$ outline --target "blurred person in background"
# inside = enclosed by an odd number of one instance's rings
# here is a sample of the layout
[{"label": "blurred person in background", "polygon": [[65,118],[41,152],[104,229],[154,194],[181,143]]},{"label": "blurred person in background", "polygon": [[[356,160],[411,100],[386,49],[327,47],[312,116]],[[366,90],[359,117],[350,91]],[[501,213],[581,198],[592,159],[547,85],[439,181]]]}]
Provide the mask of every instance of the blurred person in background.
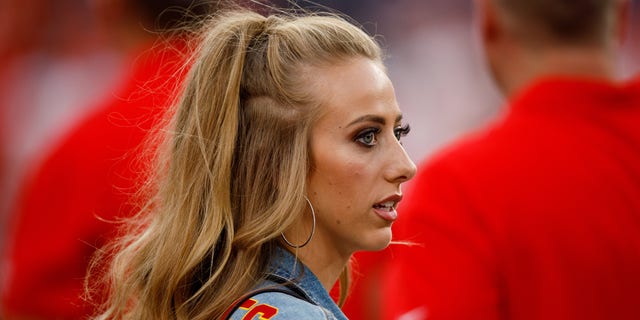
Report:
[{"label": "blurred person in background", "polygon": [[478,0],[476,4],[481,38],[490,70],[498,86],[508,99],[504,114],[490,126],[449,146],[422,164],[399,209],[400,216],[394,227],[395,239],[410,241],[415,245],[394,247],[381,291],[384,295],[383,319],[640,319],[640,291],[640,111],[640,78],[621,79],[616,73],[618,47],[626,34],[629,1],[619,0],[580,1],[572,0]]},{"label": "blurred person in background", "polygon": [[[90,1],[92,11],[102,22],[102,33],[109,48],[123,56],[121,64],[126,73],[120,76],[120,84],[93,107],[86,107],[90,114],[74,115],[81,118],[61,139],[49,141],[54,145],[42,163],[27,176],[10,214],[6,252],[2,259],[0,317],[10,319],[73,319],[84,318],[93,313],[92,307],[82,300],[83,283],[88,263],[94,251],[116,234],[114,220],[129,216],[134,209],[130,200],[139,186],[138,174],[142,169],[137,150],[153,124],[161,119],[166,107],[172,102],[174,89],[179,86],[185,45],[179,32],[164,33],[179,25],[187,25],[213,9],[213,5],[194,0],[141,1],[111,0]],[[90,81],[101,81],[106,74],[93,71]],[[41,99],[57,100],[56,92],[49,92],[49,96]],[[13,134],[6,139],[19,139]]]},{"label": "blurred person in background", "polygon": [[0,71],[0,165],[0,234],[6,234],[10,211],[23,179],[31,173],[73,124],[87,115],[91,107],[106,96],[118,83],[123,73],[123,63],[124,53],[107,41],[105,33],[109,28],[99,20],[87,1],[79,0],[46,1],[40,0],[6,0],[0,2],[0,57],[4,66]]}]

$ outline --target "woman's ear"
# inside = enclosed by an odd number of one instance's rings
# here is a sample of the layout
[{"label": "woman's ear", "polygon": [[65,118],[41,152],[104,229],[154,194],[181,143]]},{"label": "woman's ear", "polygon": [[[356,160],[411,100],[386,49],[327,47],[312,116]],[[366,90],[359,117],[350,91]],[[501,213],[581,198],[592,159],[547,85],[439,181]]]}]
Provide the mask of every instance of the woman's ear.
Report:
[{"label": "woman's ear", "polygon": [[496,42],[500,37],[501,30],[496,8],[493,0],[474,0],[481,39],[484,45],[486,46]]},{"label": "woman's ear", "polygon": [[614,32],[613,37],[616,41],[618,45],[622,45],[626,41],[628,34],[629,24],[631,23],[630,18],[631,11],[630,6],[630,0],[618,0],[615,4],[614,12],[615,18],[615,24],[613,32]]}]

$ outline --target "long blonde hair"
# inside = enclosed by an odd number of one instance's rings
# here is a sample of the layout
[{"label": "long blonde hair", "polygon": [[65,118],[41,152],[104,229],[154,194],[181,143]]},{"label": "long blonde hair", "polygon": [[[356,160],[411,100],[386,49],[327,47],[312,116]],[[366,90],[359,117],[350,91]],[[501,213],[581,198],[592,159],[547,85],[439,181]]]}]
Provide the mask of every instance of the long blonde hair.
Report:
[{"label": "long blonde hair", "polygon": [[235,11],[216,15],[205,27],[170,128],[171,133],[160,160],[155,179],[156,191],[135,221],[139,227],[115,244],[107,275],[109,296],[97,319],[217,319],[232,302],[260,282],[280,236],[305,210],[305,184],[311,164],[309,146],[310,130],[318,115],[320,100],[309,93],[309,75],[303,71],[308,67],[320,67],[352,57],[362,56],[377,61],[381,60],[380,48],[373,39],[357,27],[334,15],[307,14],[303,16],[285,15],[264,16],[250,11]]}]

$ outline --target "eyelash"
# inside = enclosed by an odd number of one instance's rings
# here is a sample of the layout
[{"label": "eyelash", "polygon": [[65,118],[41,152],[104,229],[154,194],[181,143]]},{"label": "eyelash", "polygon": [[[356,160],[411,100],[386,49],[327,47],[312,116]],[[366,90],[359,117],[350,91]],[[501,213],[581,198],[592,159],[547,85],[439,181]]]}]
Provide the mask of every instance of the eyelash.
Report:
[{"label": "eyelash", "polygon": [[[380,133],[381,129],[377,128],[367,128],[359,133],[354,140],[361,144],[365,147],[370,148],[376,145],[377,140],[376,135]],[[399,142],[402,137],[406,136],[411,130],[410,126],[408,124],[403,126],[394,128],[394,135]],[[364,138],[373,133],[372,141],[368,143],[364,141]]]},{"label": "eyelash", "polygon": [[[378,128],[368,128],[362,131],[356,136],[355,141],[361,144],[365,147],[370,148],[374,146],[377,141],[376,139],[376,135],[380,133],[381,130]],[[373,134],[372,141],[368,143],[364,141],[364,138],[371,134]]]},{"label": "eyelash", "polygon": [[394,134],[396,134],[396,137],[398,141],[400,141],[402,137],[407,136],[411,130],[411,128],[409,124],[406,124],[400,127],[394,128]]}]

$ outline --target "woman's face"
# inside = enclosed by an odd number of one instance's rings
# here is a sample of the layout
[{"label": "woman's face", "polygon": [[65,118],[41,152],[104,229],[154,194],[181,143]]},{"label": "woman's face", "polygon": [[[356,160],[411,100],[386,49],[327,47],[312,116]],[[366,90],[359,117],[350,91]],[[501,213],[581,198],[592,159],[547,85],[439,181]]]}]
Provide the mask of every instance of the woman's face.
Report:
[{"label": "woman's face", "polygon": [[416,169],[400,142],[400,138],[408,132],[408,127],[402,125],[402,116],[395,97],[393,86],[380,64],[365,58],[356,58],[328,68],[314,68],[312,74],[313,92],[322,102],[320,116],[311,132],[311,146],[312,166],[308,180],[308,197],[315,208],[317,223],[317,228],[312,242],[316,242],[347,255],[359,250],[378,250],[387,246],[391,239],[391,224],[397,217],[395,209],[402,196],[401,184],[414,176]]}]

